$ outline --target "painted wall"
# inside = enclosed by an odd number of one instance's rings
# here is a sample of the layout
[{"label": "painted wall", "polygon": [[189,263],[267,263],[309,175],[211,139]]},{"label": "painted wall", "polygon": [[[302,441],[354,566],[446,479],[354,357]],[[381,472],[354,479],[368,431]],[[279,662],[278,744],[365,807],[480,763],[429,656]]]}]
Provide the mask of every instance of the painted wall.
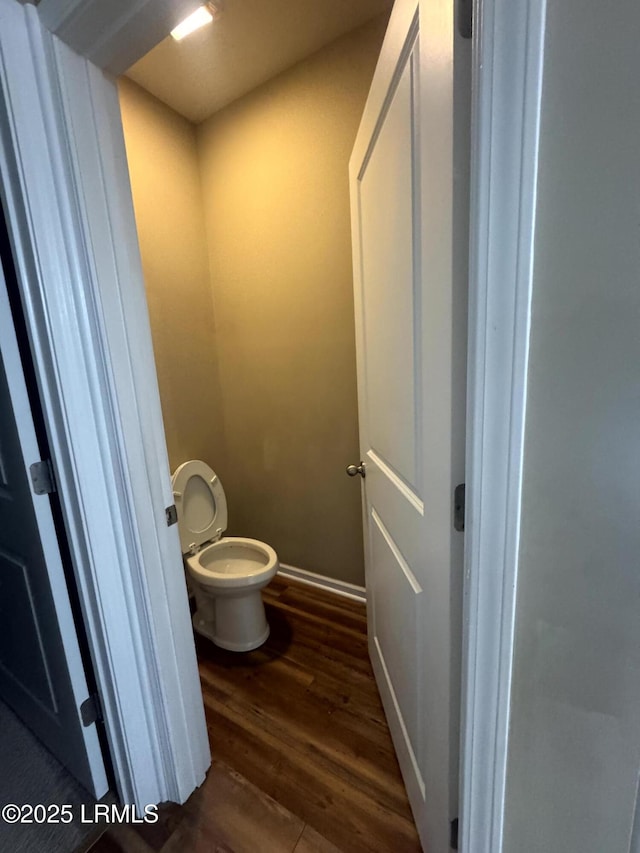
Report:
[{"label": "painted wall", "polygon": [[348,162],[386,26],[386,15],[335,42],[195,127],[130,81],[121,79],[119,89],[136,218],[143,263],[171,469],[189,458],[202,458],[221,476],[229,506],[229,534],[259,538],[274,546],[283,562],[359,585],[364,583],[360,482],[346,477],[345,465],[359,460],[348,174]]},{"label": "painted wall", "polygon": [[169,459],[172,470],[189,458],[200,458],[212,464],[223,455],[223,420],[220,413],[220,385],[217,359],[215,355],[215,326],[209,274],[195,130],[194,126],[126,78],[121,78],[118,86],[138,234],[140,244]]},{"label": "painted wall", "polygon": [[272,543],[285,563],[362,585],[363,559],[360,483],[345,476],[345,465],[359,460],[348,174],[348,162],[387,22],[378,20],[339,40],[213,116],[197,128],[211,275],[218,332],[217,341],[226,436],[225,489],[229,502],[231,531]]},{"label": "painted wall", "polygon": [[[616,3],[616,14],[598,0],[550,0],[547,4],[528,389],[524,454],[524,479],[505,819],[505,853],[548,853],[551,849],[585,853],[629,853],[640,763],[640,449],[640,262],[639,221],[640,199],[640,101],[637,82],[640,7],[634,2]],[[640,850],[638,817],[631,849]]]}]

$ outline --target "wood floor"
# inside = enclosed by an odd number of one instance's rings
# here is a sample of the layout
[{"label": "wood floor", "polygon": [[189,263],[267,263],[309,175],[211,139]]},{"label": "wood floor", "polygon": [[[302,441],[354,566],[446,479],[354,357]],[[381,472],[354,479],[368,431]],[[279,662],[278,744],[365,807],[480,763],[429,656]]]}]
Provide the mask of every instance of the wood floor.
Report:
[{"label": "wood floor", "polygon": [[198,637],[197,648],[213,761],[206,780],[184,806],[162,805],[158,825],[111,827],[92,849],[93,853],[210,853],[370,853],[408,853],[421,850],[368,658],[363,604],[278,577],[263,591],[272,635],[262,649],[240,655],[225,651]]}]

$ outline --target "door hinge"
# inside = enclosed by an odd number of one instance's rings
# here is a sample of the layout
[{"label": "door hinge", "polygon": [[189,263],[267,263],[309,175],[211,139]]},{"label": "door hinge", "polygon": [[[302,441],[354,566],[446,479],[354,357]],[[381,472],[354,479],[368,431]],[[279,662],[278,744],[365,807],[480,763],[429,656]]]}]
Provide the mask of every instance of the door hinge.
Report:
[{"label": "door hinge", "polygon": [[52,465],[50,460],[46,459],[32,464],[29,469],[34,493],[38,495],[50,494],[56,492],[56,488]]},{"label": "door hinge", "polygon": [[101,705],[99,697],[97,693],[92,693],[80,706],[80,714],[83,726],[87,727],[97,722],[102,722],[103,718]]},{"label": "door hinge", "polygon": [[454,507],[453,520],[454,530],[462,532],[465,530],[465,484],[463,483],[457,486],[454,491]]},{"label": "door hinge", "polygon": [[451,821],[450,828],[450,847],[454,850],[458,850],[458,834],[459,820],[460,819],[456,818]]},{"label": "door hinge", "polygon": [[173,504],[165,509],[165,511],[167,526],[171,526],[177,523],[177,510],[175,504]]}]

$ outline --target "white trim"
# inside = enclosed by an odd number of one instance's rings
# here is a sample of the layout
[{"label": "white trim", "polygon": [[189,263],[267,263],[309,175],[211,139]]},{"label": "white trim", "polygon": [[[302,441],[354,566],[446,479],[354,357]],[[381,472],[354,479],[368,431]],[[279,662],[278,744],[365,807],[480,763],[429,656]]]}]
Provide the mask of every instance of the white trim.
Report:
[{"label": "white trim", "polygon": [[336,579],[317,574],[313,572],[282,563],[281,563],[277,574],[282,577],[291,579],[350,599],[366,604],[366,588]]},{"label": "white trim", "polygon": [[418,762],[411,744],[411,740],[404,721],[404,716],[396,695],[391,677],[386,664],[378,638],[373,636],[371,660],[376,677],[376,682],[382,701],[384,709],[393,708],[393,713],[385,714],[394,745],[398,752],[399,763],[401,768],[409,764],[414,772],[402,777],[410,796],[410,802],[414,801],[414,795],[419,800],[424,800],[426,795],[426,785]]},{"label": "white trim", "polygon": [[391,552],[394,556],[407,581],[413,592],[417,595],[423,592],[422,586],[421,586],[391,535],[387,529],[375,508],[371,507],[371,517]]},{"label": "white trim", "polygon": [[501,853],[502,845],[513,644],[513,622],[516,598],[532,268],[545,10],[545,3],[538,0],[514,3],[509,0],[480,0],[475,5],[471,227],[468,387],[467,506],[465,569],[465,648],[462,742],[461,849],[470,853]]},{"label": "white trim", "polygon": [[119,793],[123,800],[140,806],[165,800],[184,801],[204,777],[210,756],[177,531],[166,526],[164,508],[172,499],[143,284],[115,83],[91,64],[77,56],[41,27],[35,7],[0,0],[0,177],[56,473]]},{"label": "white trim", "polygon": [[422,516],[424,516],[424,503],[412,489],[372,448],[367,451],[367,457],[376,464],[395,487],[417,511]]}]

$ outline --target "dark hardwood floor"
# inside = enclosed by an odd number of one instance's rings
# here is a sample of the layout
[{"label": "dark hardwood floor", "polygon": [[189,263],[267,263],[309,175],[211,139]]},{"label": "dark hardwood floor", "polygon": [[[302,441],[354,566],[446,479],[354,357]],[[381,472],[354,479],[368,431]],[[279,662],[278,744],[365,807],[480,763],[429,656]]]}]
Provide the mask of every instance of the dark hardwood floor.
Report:
[{"label": "dark hardwood floor", "polygon": [[206,780],[184,806],[162,805],[158,825],[111,827],[91,850],[95,853],[183,853],[272,853],[369,853],[409,853],[421,850],[367,654],[365,608],[360,603],[278,577],[263,591],[272,635],[261,649],[243,655],[226,652],[201,637],[196,640],[213,761]]}]

